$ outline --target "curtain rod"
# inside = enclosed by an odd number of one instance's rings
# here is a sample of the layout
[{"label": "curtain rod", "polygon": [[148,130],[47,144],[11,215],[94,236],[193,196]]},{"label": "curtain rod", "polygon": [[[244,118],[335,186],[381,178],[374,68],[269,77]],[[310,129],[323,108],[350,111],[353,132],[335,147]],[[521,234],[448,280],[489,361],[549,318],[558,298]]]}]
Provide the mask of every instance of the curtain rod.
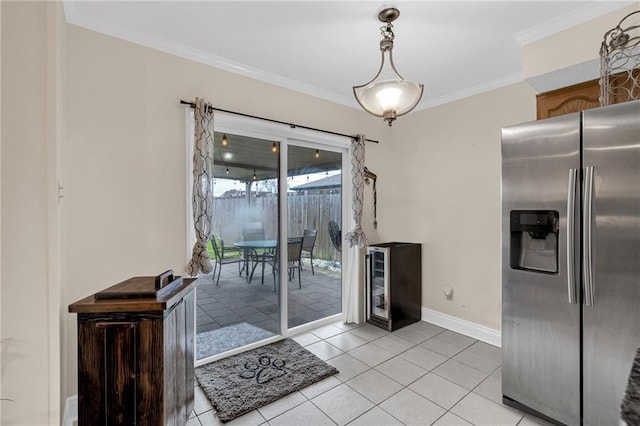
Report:
[{"label": "curtain rod", "polygon": [[[354,136],[326,130],[305,126],[281,121],[263,117],[227,110],[213,107],[209,106],[210,110],[221,112],[228,113],[250,118],[258,119],[270,122],[286,125],[292,128],[301,128],[303,129],[317,131],[343,137],[354,138]],[[184,105],[189,105],[191,108],[195,108],[195,103],[183,100],[179,102]],[[365,139],[365,141],[375,143],[380,143],[377,140]]]}]

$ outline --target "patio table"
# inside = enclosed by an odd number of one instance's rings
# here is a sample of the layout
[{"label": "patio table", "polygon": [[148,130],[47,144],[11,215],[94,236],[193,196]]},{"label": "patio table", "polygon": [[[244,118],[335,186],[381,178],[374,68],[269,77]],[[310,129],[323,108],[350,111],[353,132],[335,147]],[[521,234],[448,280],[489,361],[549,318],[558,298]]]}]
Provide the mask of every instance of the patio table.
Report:
[{"label": "patio table", "polygon": [[[265,256],[265,253],[274,249],[277,247],[277,240],[255,240],[251,241],[242,241],[234,243],[234,246],[244,251],[246,262],[247,280],[250,284],[255,267],[252,270],[249,274],[248,261],[248,253],[253,252],[255,256],[262,264],[262,272],[261,283],[264,283]],[[257,250],[262,250],[262,254],[258,254]]]},{"label": "patio table", "polygon": [[[264,272],[266,260],[265,254],[272,250],[277,248],[278,241],[274,239],[275,240],[264,240],[242,241],[234,243],[234,246],[244,251],[245,255],[245,259],[248,259],[247,253],[253,251],[257,258],[262,264],[262,271],[261,283],[264,284]],[[288,237],[288,243],[300,242],[303,237]],[[247,281],[251,282],[255,268],[253,268],[249,275],[248,264],[247,262]],[[258,254],[257,250],[262,250],[262,254]]]}]

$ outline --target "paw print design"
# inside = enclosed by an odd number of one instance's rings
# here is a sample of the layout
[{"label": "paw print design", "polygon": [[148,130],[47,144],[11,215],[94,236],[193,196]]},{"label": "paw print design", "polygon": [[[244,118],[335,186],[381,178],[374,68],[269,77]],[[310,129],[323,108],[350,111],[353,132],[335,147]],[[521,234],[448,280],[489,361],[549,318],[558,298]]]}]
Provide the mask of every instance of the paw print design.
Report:
[{"label": "paw print design", "polygon": [[269,356],[263,355],[258,358],[257,362],[252,360],[244,362],[244,371],[240,372],[239,374],[241,378],[250,380],[255,378],[256,382],[259,384],[264,384],[276,378],[281,377],[287,374],[287,370],[285,367],[285,361],[281,359],[273,359]]}]

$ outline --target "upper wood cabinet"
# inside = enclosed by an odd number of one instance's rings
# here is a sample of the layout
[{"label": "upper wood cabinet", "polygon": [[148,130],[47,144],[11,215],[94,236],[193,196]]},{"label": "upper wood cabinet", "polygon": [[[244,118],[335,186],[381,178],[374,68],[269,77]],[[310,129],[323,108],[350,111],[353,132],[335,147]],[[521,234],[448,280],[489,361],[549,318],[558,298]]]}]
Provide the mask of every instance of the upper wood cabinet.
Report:
[{"label": "upper wood cabinet", "polygon": [[600,106],[599,98],[600,92],[599,79],[589,81],[543,93],[537,95],[537,119],[541,119],[548,118],[594,108]]},{"label": "upper wood cabinet", "polygon": [[[537,119],[543,119],[599,107],[600,87],[598,78],[590,81],[543,93],[537,95]],[[640,98],[640,92],[637,81],[640,81],[640,69],[634,69],[631,75],[626,72],[617,74],[610,77],[610,82],[612,89],[609,96],[610,104],[614,104]]]}]

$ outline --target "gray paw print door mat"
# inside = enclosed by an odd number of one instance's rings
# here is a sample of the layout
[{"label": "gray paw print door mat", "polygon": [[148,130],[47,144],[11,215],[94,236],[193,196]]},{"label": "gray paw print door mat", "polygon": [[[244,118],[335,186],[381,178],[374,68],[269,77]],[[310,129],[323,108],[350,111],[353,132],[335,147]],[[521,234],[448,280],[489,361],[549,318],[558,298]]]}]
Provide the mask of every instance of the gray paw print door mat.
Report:
[{"label": "gray paw print door mat", "polygon": [[195,374],[199,384],[212,403],[221,422],[227,422],[256,409],[332,375],[338,373],[337,369],[329,365],[291,339],[281,341],[195,368]]}]

